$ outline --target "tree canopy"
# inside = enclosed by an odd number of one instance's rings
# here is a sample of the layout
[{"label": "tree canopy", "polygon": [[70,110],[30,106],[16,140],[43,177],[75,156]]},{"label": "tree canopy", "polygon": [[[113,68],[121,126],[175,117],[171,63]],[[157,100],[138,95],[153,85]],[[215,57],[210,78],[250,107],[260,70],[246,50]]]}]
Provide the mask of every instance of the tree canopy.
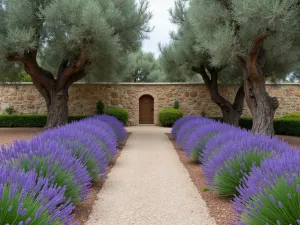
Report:
[{"label": "tree canopy", "polygon": [[[298,0],[248,0],[240,1],[236,0],[222,1],[192,0],[189,15],[191,18],[191,23],[194,30],[205,27],[205,33],[197,33],[197,40],[201,43],[198,47],[209,53],[211,57],[210,63],[215,66],[221,66],[228,64],[239,68],[243,75],[245,96],[247,104],[254,119],[252,130],[255,133],[274,135],[273,121],[275,112],[279,105],[277,98],[268,95],[265,85],[266,79],[275,80],[282,79],[295,70],[299,60],[300,10]],[[199,17],[199,10],[202,10]]]},{"label": "tree canopy", "polygon": [[197,42],[196,50],[207,52],[211,57],[210,62],[212,66],[221,67],[227,65],[237,66],[240,60],[250,55],[253,50],[253,46],[257,38],[262,38],[263,48],[267,55],[267,59],[263,68],[265,76],[275,79],[280,79],[294,70],[298,63],[299,59],[299,33],[300,29],[299,6],[298,0],[225,0],[227,1],[215,0],[211,1],[207,0],[191,0],[188,15],[190,19],[192,29],[195,34]]},{"label": "tree canopy", "polygon": [[125,69],[123,70],[122,74],[124,74],[124,78],[121,80],[128,82],[157,82],[164,81],[165,77],[160,65],[160,63],[155,57],[153,53],[148,52],[144,52],[140,50],[140,51],[129,54]]},{"label": "tree canopy", "polygon": [[227,83],[241,83],[241,77],[235,68],[229,65],[219,66],[214,66],[210,64],[211,57],[208,53],[198,48],[197,31],[193,30],[191,20],[189,16],[190,7],[188,5],[186,0],[176,0],[174,8],[170,10],[171,20],[174,23],[179,26],[177,32],[171,32],[172,42],[167,46],[161,46],[162,57],[162,62],[167,76],[172,77],[172,79],[181,81],[193,78],[196,76],[200,76],[206,85],[210,93],[211,98],[222,110],[224,120],[229,123],[237,125],[243,108],[243,92],[239,90],[233,104],[220,95],[218,88],[218,83],[226,82]]},{"label": "tree canopy", "polygon": [[[31,77],[35,86],[44,97],[48,107],[48,127],[65,123],[67,119],[67,91],[71,84],[83,78],[100,81],[109,77],[116,78],[123,66],[128,52],[139,50],[143,40],[151,30],[148,23],[151,18],[148,8],[149,4],[146,0],[142,0],[138,3],[134,0],[113,0],[107,1],[95,0],[1,0],[0,7],[0,67],[2,76],[9,76],[10,80],[19,79],[12,75],[16,73],[9,71],[18,71],[24,68]],[[64,114],[63,118],[57,114]]]}]

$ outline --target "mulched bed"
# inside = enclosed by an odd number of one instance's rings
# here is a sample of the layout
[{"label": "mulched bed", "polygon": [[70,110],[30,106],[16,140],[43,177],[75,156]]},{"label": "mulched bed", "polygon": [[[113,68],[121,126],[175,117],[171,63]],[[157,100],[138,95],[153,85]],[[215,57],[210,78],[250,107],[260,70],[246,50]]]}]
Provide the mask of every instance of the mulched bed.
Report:
[{"label": "mulched bed", "polygon": [[75,211],[74,210],[75,216],[75,221],[78,222],[78,225],[84,225],[92,211],[93,207],[94,204],[97,199],[97,196],[101,190],[111,170],[115,164],[117,160],[121,154],[121,151],[124,147],[125,146],[128,139],[131,134],[130,132],[127,132],[127,137],[125,143],[124,143],[120,146],[119,147],[119,151],[117,155],[113,161],[109,166],[107,169],[107,174],[106,179],[103,180],[95,183],[93,183],[91,191],[88,196],[86,201],[83,202],[77,205]]},{"label": "mulched bed", "polygon": [[188,171],[193,182],[197,188],[203,199],[206,203],[210,214],[215,220],[218,225],[225,225],[233,221],[234,217],[232,208],[231,199],[226,198],[222,198],[214,193],[208,190],[207,184],[205,186],[206,181],[203,175],[202,166],[197,163],[193,162],[186,157],[185,153],[178,147],[175,141],[171,138],[171,134],[167,134],[175,149],[178,154],[180,160]]}]

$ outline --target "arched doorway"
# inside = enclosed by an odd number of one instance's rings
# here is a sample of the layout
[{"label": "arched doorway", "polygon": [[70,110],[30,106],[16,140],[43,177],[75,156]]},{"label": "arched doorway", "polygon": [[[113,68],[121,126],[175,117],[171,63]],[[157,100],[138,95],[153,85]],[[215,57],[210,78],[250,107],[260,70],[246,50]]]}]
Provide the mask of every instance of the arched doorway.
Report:
[{"label": "arched doorway", "polygon": [[148,95],[144,95],[140,97],[139,102],[139,123],[142,124],[154,124],[154,99],[152,96]]}]

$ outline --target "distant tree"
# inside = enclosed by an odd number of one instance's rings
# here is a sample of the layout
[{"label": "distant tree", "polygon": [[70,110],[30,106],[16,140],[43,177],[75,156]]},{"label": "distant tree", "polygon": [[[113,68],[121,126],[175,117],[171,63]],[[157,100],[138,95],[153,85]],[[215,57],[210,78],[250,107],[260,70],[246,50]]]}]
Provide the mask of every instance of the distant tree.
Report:
[{"label": "distant tree", "polygon": [[[186,0],[176,0],[174,9],[170,9],[171,19],[173,23],[178,25],[178,31],[171,33],[172,41],[168,46],[160,46],[160,48],[162,53],[161,60],[168,78],[171,80],[180,82],[183,81],[187,81],[197,76],[201,77],[206,86],[209,91],[212,101],[219,106],[222,112],[224,122],[238,126],[239,119],[243,111],[244,94],[243,85],[240,80],[239,75],[236,70],[228,65],[218,66],[212,66],[210,62],[211,56],[201,49],[197,48],[200,44],[197,39],[196,32],[206,32],[203,30],[196,31],[192,29],[191,21],[188,15],[189,8],[188,8]],[[219,83],[223,83],[221,82],[241,84],[237,92],[233,103],[223,97],[219,91]]]},{"label": "distant tree", "polygon": [[281,79],[294,70],[299,60],[299,49],[300,39],[299,35],[300,15],[299,0],[191,0],[189,9],[187,15],[191,25],[191,29],[195,35],[196,43],[194,50],[206,53],[210,56],[209,65],[215,68],[221,68],[229,66],[240,70],[243,78],[246,101],[254,120],[252,131],[257,133],[273,135],[274,131],[273,126],[273,120],[275,112],[279,105],[278,100],[274,97],[270,97],[266,90],[265,83],[267,78],[271,81]]},{"label": "distant tree", "polygon": [[148,76],[149,78],[150,73],[156,69],[156,60],[153,53],[148,53],[141,51],[137,51],[139,52],[134,52],[130,54],[129,53],[127,65],[123,73],[125,73],[124,81],[129,82],[147,82]]},{"label": "distant tree", "polygon": [[148,12],[148,0],[142,0],[138,3],[134,0],[35,0],[0,0],[0,74],[5,77],[0,80],[15,80],[15,71],[20,71],[22,67],[30,75],[34,85],[44,98],[47,104],[48,114],[47,128],[65,124],[68,118],[68,89],[73,83],[83,79],[98,81],[117,78],[120,70],[124,65],[127,53],[139,49],[143,40],[152,29],[147,25],[152,15]]}]

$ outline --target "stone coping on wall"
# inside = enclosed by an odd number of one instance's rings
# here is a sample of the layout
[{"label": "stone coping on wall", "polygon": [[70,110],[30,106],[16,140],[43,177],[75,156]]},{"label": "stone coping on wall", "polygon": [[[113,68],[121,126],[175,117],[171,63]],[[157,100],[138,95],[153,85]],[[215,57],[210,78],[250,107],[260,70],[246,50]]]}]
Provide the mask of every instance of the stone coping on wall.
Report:
[{"label": "stone coping on wall", "polygon": [[[205,85],[204,83],[196,82],[161,82],[153,83],[135,82],[137,83],[131,82],[121,82],[117,83],[109,82],[93,82],[89,83],[85,82],[77,82],[72,85],[138,85],[147,85],[151,86],[160,85]],[[14,83],[11,82],[7,83],[0,83],[0,85],[4,86],[7,85],[31,85],[34,83],[30,82],[26,82]],[[300,83],[266,83],[266,85],[278,86],[281,85],[296,85],[294,86],[300,85]],[[218,85],[225,86],[236,86],[239,84],[229,84],[223,83],[225,84],[220,84]]]}]

